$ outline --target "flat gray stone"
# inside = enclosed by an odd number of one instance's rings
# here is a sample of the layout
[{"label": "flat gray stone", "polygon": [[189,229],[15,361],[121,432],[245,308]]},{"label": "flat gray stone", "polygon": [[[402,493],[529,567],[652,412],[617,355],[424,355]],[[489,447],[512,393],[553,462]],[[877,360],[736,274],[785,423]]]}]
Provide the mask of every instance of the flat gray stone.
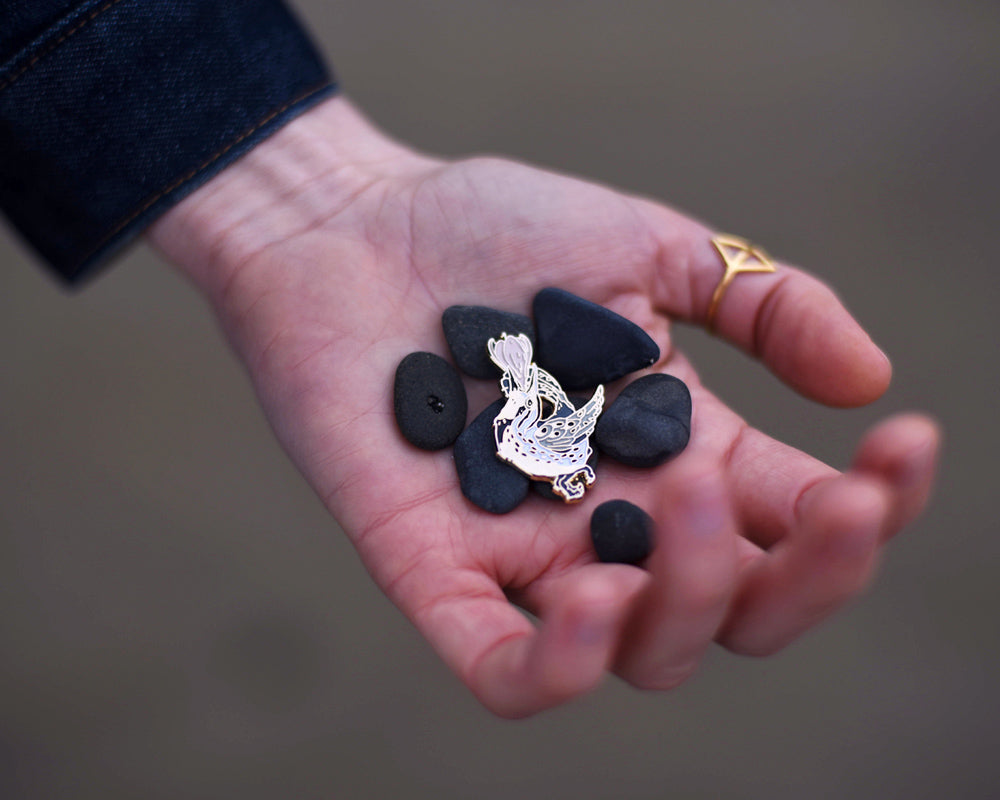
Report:
[{"label": "flat gray stone", "polygon": [[463,430],[467,414],[467,398],[464,386],[458,373],[443,357],[427,352],[415,352],[406,356],[397,367],[394,380],[394,412],[398,427],[408,442],[424,450],[440,450],[452,444]]},{"label": "flat gray stone", "polygon": [[680,453],[688,445],[692,410],[690,393],[683,381],[671,375],[651,374],[640,378],[627,386],[598,420],[593,439],[602,453],[624,464],[637,467],[656,467]]},{"label": "flat gray stone", "polygon": [[522,333],[528,336],[534,347],[535,331],[531,319],[523,315],[482,306],[451,306],[442,314],[442,325],[448,346],[460,370],[473,377],[487,379],[498,379],[502,371],[489,359],[487,343],[490,338],[499,339],[504,332],[513,336]]},{"label": "flat gray stone", "polygon": [[498,458],[493,431],[493,421],[506,402],[506,398],[501,398],[485,409],[455,441],[454,456],[462,493],[471,502],[480,508],[495,514],[503,514],[512,511],[527,498],[531,482],[528,476]]},{"label": "flat gray stone", "polygon": [[649,367],[660,358],[659,347],[638,325],[608,309],[560,289],[547,287],[536,295],[533,305],[537,339],[536,362],[556,378],[565,390],[579,390],[614,381],[631,372]]},{"label": "flat gray stone", "polygon": [[649,556],[653,547],[654,522],[648,514],[637,506],[625,500],[620,499],[604,502],[593,511],[590,524],[591,538],[596,555],[601,562],[639,565]]}]

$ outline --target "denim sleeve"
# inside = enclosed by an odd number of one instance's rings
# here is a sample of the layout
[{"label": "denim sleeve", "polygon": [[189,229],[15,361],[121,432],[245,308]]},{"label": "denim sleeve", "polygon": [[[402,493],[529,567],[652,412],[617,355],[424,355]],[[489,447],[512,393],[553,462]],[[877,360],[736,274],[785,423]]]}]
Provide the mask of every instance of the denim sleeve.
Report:
[{"label": "denim sleeve", "polygon": [[0,209],[59,276],[72,283],[104,263],[162,213],[295,116],[335,91],[331,75],[287,7],[277,0],[0,0]]}]

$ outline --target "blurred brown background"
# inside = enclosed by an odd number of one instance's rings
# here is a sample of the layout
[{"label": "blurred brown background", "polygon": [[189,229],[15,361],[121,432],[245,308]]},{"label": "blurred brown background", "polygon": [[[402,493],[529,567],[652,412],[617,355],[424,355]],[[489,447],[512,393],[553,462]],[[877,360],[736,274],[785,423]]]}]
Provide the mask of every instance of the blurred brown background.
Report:
[{"label": "blurred brown background", "polygon": [[501,722],[484,713],[370,582],[341,535],[274,443],[242,375],[197,296],[168,268],[139,247],[76,297],[62,292],[11,234],[0,236],[0,792],[2,798],[904,798],[988,798],[1000,796],[998,646],[1000,546],[996,520],[997,389],[998,217],[1000,201],[1000,3],[914,0],[691,2],[302,0],[298,5],[355,101],[397,137],[439,154],[503,153],[659,197],[760,243],[828,279],[895,361],[895,387],[874,408],[838,413],[796,398],[755,365],[695,330],[680,332],[713,387],[761,427],[843,467],[859,434],[878,417],[916,406],[941,418],[949,437],[939,489],[931,512],[891,549],[874,589],[849,610],[778,657],[757,662],[714,651],[697,680],[668,695],[640,694],[612,680],[585,701],[523,723]]}]

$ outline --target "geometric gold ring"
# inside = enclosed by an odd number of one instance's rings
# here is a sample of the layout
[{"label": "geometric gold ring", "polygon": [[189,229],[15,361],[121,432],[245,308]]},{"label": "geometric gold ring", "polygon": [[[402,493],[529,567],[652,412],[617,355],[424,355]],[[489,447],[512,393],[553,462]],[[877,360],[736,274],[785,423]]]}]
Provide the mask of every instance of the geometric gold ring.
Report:
[{"label": "geometric gold ring", "polygon": [[714,330],[715,318],[724,293],[737,275],[744,273],[772,273],[776,271],[776,267],[762,249],[739,237],[723,234],[714,237],[710,240],[725,262],[725,273],[713,293],[707,313],[706,320],[709,330]]}]

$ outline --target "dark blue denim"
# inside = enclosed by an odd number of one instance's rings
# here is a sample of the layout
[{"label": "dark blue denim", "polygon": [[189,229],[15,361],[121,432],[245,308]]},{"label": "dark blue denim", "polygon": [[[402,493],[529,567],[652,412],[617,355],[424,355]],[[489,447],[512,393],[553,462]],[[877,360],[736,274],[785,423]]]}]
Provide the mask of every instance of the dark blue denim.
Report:
[{"label": "dark blue denim", "polygon": [[335,90],[329,72],[294,17],[279,0],[0,0],[0,208],[47,262],[65,279],[72,282],[99,266],[163,212],[295,116]]}]

